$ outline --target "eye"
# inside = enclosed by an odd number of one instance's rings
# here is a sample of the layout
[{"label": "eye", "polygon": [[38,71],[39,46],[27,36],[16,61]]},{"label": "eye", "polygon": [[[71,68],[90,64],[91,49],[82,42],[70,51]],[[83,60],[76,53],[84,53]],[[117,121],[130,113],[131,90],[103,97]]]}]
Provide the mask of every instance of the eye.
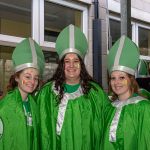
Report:
[{"label": "eye", "polygon": [[64,60],[65,65],[66,64],[69,63],[69,60]]},{"label": "eye", "polygon": [[39,81],[39,78],[37,77],[34,78],[35,81]]},{"label": "eye", "polygon": [[78,59],[73,62],[78,63],[80,62],[80,61]]},{"label": "eye", "polygon": [[115,80],[115,77],[111,77],[110,80],[113,80],[111,81]]},{"label": "eye", "polygon": [[31,77],[27,75],[23,76],[27,79],[30,79]]},{"label": "eye", "polygon": [[126,77],[122,76],[118,78],[120,78],[120,80],[124,80],[125,78]]}]

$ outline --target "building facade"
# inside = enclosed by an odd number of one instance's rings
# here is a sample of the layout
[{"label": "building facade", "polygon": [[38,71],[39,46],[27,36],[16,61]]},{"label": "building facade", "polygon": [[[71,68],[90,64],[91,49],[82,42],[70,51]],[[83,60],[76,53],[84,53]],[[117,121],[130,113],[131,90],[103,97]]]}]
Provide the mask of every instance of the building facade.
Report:
[{"label": "building facade", "polygon": [[[93,32],[93,20],[97,17],[101,24],[100,29],[100,37],[99,41],[101,54],[100,52],[101,65],[100,67],[101,73],[100,78],[102,78],[102,86],[106,91],[108,87],[107,78],[107,59],[106,57],[110,46],[119,38],[121,33],[120,28],[120,0],[21,0],[23,1],[15,0],[0,0],[0,91],[3,91],[5,93],[7,84],[10,76],[13,73],[11,57],[13,50],[18,43],[27,37],[31,37],[40,44],[44,52],[46,63],[45,71],[44,76],[45,81],[52,76],[57,66],[58,57],[55,50],[55,42],[57,37],[59,33],[62,29],[70,24],[73,24],[81,28],[85,34],[87,38],[89,43],[89,47],[88,52],[86,56],[85,61],[89,73],[93,76],[93,66],[94,62],[93,53],[93,45],[94,41]],[[150,60],[150,0],[132,0],[131,5],[132,34],[132,39],[140,48],[141,59],[145,59],[148,63]],[[98,11],[96,12],[95,4],[98,4]]]}]

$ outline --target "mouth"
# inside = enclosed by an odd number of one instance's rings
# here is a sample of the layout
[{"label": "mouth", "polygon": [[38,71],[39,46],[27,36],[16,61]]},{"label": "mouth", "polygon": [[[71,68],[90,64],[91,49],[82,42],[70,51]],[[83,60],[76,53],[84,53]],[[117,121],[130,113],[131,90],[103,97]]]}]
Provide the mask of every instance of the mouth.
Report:
[{"label": "mouth", "polygon": [[118,90],[122,89],[122,86],[115,86],[115,89]]}]

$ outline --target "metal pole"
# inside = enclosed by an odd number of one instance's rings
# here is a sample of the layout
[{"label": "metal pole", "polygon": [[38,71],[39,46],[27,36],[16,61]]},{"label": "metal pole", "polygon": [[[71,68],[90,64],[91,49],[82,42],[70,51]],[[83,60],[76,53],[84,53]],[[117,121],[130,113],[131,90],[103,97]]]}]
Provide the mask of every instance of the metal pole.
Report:
[{"label": "metal pole", "polygon": [[94,0],[94,16],[95,16],[93,20],[93,76],[96,81],[101,85],[102,85],[102,59],[101,50],[102,52],[101,48],[102,50],[101,45],[101,20],[99,18],[99,5],[98,0]]},{"label": "metal pole", "polygon": [[121,35],[125,35],[131,38],[132,37],[131,32],[131,0],[122,0],[120,1],[121,5]]}]

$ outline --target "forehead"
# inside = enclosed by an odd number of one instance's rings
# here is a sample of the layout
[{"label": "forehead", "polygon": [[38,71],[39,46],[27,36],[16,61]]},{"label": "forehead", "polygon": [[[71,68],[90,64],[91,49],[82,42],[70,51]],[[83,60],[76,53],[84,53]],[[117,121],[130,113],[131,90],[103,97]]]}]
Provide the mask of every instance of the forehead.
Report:
[{"label": "forehead", "polygon": [[126,73],[122,71],[113,71],[111,74],[111,76],[128,76],[127,73]]},{"label": "forehead", "polygon": [[33,68],[27,68],[23,70],[22,73],[25,74],[38,75],[39,75],[39,71],[37,69]]},{"label": "forehead", "polygon": [[68,53],[67,55],[66,53],[65,59],[79,59],[77,55],[78,54],[72,53]]}]

